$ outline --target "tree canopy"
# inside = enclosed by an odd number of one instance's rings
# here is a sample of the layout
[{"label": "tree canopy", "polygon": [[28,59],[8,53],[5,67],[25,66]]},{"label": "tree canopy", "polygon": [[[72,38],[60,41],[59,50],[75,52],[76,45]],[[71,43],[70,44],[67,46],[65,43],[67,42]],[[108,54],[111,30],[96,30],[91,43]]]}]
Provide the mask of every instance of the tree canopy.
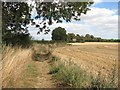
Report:
[{"label": "tree canopy", "polygon": [[58,27],[59,28],[55,28],[52,32],[52,40],[57,41],[66,41],[67,39],[66,30],[64,28]]},{"label": "tree canopy", "polygon": [[[85,36],[81,35],[81,36],[78,34],[75,35],[74,33],[68,33],[67,36],[67,42],[120,42],[120,39],[103,39],[100,37],[94,37],[93,35],[87,34]],[[76,39],[76,41],[75,41],[72,39]],[[70,38],[71,36],[71,40]]]},{"label": "tree canopy", "polygon": [[[6,44],[11,43],[11,44],[15,43],[18,44],[24,42],[22,41],[26,42],[27,45],[27,41],[30,41],[30,39],[28,31],[26,25],[30,23],[30,9],[27,3],[21,2],[3,2],[2,5],[2,38],[3,42],[6,42]],[[19,39],[19,40],[17,39],[18,37]],[[22,39],[19,38],[24,38]]]},{"label": "tree canopy", "polygon": [[[66,1],[57,3],[51,2],[44,2],[40,3],[36,2],[36,7],[35,7],[37,11],[37,17],[36,15],[35,19],[41,18],[42,20],[40,24],[35,26],[39,27],[41,33],[44,29],[47,34],[50,30],[49,29],[49,27],[47,27],[47,24],[50,25],[54,24],[53,23],[54,20],[56,23],[62,23],[63,20],[67,22],[71,22],[72,20],[79,21],[80,21],[80,17],[82,13],[85,14],[86,14],[88,10],[89,10],[91,9],[87,8],[93,4],[93,2],[91,2],[88,0],[85,2],[64,2]],[[43,27],[41,27],[41,24],[43,24]],[[48,21],[48,22],[46,21],[47,19]]]},{"label": "tree canopy", "polygon": [[30,22],[38,28],[39,28],[39,30],[38,35],[41,32],[45,31],[45,35],[46,34],[50,31],[49,26],[50,25],[52,25],[54,21],[57,23],[62,23],[63,20],[67,22],[71,22],[73,19],[77,21],[81,20],[80,19],[81,13],[86,14],[89,9],[90,11],[89,6],[90,6],[94,3],[87,0],[87,2],[64,2],[66,1],[61,2],[61,1],[57,3],[53,2],[54,0],[51,2],[38,2],[36,1],[34,6],[35,10],[36,8],[37,14],[35,17],[35,19],[40,19],[41,21],[40,23],[36,23],[35,24],[34,19],[31,18],[31,11],[33,10],[33,6],[31,5],[29,5],[25,2],[2,2],[2,35],[3,41],[5,41],[9,38],[13,38],[12,37],[11,35],[18,34],[28,34],[28,29],[27,25],[31,23]]},{"label": "tree canopy", "polygon": [[73,39],[74,37],[75,39],[75,34],[73,33],[68,33],[67,38],[68,36],[68,41],[72,41]]}]

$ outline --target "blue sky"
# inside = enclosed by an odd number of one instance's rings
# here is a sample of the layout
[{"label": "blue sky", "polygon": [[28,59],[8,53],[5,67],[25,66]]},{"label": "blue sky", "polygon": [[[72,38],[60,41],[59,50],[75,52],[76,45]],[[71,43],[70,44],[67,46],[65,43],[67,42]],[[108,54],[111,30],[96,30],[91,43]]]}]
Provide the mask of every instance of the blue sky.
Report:
[{"label": "blue sky", "polygon": [[[119,9],[118,8],[118,2],[103,2],[96,4],[90,7],[104,8],[111,10]],[[116,14],[118,14],[117,12]]]},{"label": "blue sky", "polygon": [[90,7],[92,7],[105,8],[112,10],[114,9],[118,9],[118,2],[102,2],[97,4],[96,4]]},{"label": "blue sky", "polygon": [[[90,7],[91,9],[86,15],[82,15],[81,17],[81,21],[80,22],[72,21],[71,23],[67,23],[63,22],[64,23],[52,24],[54,25],[50,26],[51,32],[49,34],[45,35],[43,33],[39,35],[36,35],[36,34],[38,30],[38,29],[35,28],[31,26],[30,25],[29,29],[31,36],[32,36],[36,39],[42,40],[41,39],[51,40],[51,33],[53,29],[60,26],[66,29],[67,33],[73,33],[83,35],[87,34],[87,33],[95,36],[98,37],[110,39],[115,38],[113,39],[117,39],[118,37],[118,22],[117,24],[118,20],[118,2],[98,2],[100,3],[95,3],[94,5]],[[35,11],[34,10],[33,16],[35,15]],[[40,20],[36,20],[37,23]]]}]

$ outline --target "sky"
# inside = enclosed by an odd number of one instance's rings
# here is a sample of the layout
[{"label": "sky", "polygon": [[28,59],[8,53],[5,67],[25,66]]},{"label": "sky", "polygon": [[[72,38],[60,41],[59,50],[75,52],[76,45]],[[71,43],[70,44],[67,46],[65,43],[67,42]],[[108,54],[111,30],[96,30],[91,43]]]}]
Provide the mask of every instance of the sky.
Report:
[{"label": "sky", "polygon": [[[38,40],[44,39],[47,40],[51,40],[52,35],[51,37],[52,30],[60,26],[61,27],[66,29],[67,33],[73,33],[85,36],[86,34],[90,34],[95,36],[96,37],[100,37],[104,39],[118,39],[118,2],[104,2],[101,0],[96,0],[97,2],[93,3],[95,4],[90,7],[91,10],[87,12],[86,16],[85,14],[82,14],[81,17],[81,21],[76,21],[72,20],[72,22],[68,23],[65,22],[51,25],[50,28],[51,31],[46,35],[43,33],[42,33],[39,35],[37,35],[37,32],[40,30],[38,29],[33,26],[29,25],[29,29],[28,27],[31,36],[35,39]],[[34,17],[36,13],[35,9],[32,13],[32,17]],[[39,22],[39,20],[36,20],[36,22]]]}]

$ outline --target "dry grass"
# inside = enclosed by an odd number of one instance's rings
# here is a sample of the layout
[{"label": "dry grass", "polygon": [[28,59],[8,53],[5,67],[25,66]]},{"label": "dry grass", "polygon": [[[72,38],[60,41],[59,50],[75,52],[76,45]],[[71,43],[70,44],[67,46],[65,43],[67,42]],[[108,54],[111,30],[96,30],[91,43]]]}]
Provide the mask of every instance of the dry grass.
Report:
[{"label": "dry grass", "polygon": [[[23,49],[22,47],[18,46],[12,47],[10,44],[9,46],[3,45],[2,48],[2,71],[1,69],[2,73],[2,87],[5,88],[10,88],[19,87],[21,86],[16,83],[20,83],[19,84],[23,81],[19,79],[24,76],[23,75],[22,73],[25,72],[26,69],[30,63],[30,62],[35,63],[33,60],[34,59],[34,55],[38,54],[43,55],[47,55],[47,53],[52,52],[52,48],[59,46],[56,44],[40,44],[34,43],[32,47],[30,48],[25,49],[25,48]],[[36,57],[40,60],[43,58],[40,57]],[[44,57],[43,60],[45,59]],[[22,85],[25,87],[23,84]],[[25,75],[27,75],[26,73]]]},{"label": "dry grass", "polygon": [[[49,87],[53,87],[52,82],[50,80],[50,76],[48,75],[49,69],[48,64],[46,58],[47,57],[43,57],[44,55],[48,57],[47,54],[47,53],[51,52],[52,46],[43,44],[40,44],[34,43],[32,47],[27,49],[24,48],[24,49],[18,46],[13,47],[13,48],[9,45],[10,46],[5,46],[5,45],[1,48],[3,48],[2,55],[2,66],[3,64],[2,71],[2,87],[5,88],[32,88]],[[33,57],[37,54],[40,54],[40,56],[37,56],[38,61],[34,61],[35,57]],[[43,60],[41,63],[42,58]]]},{"label": "dry grass", "polygon": [[1,45],[0,47],[0,90],[2,87],[2,65],[1,56],[2,58],[1,53]]},{"label": "dry grass", "polygon": [[29,60],[29,61],[26,66],[21,77],[20,79],[19,77],[19,82],[16,82],[20,84],[15,84],[17,85],[13,88],[49,88],[54,87],[54,86],[51,81],[51,79],[50,81],[51,75],[48,74],[49,70],[48,58],[47,53],[50,52],[50,49],[48,44],[40,44],[34,43],[33,46],[33,51],[34,51],[32,60]]},{"label": "dry grass", "polygon": [[102,71],[100,69],[99,72],[95,77],[92,72],[90,73],[89,73],[79,65],[79,66],[76,64],[71,60],[62,60],[58,57],[57,56],[53,56],[51,62],[51,68],[49,72],[49,73],[53,75],[52,77],[56,80],[58,88],[59,87],[66,87],[81,88],[90,88],[94,89],[101,88],[118,88],[118,82],[116,82],[117,76],[116,68],[115,66],[113,71],[112,69],[112,74],[110,74],[108,79],[106,79],[106,77],[102,75]]},{"label": "dry grass", "polygon": [[117,45],[119,43],[117,42],[87,42],[83,43],[66,43],[69,45]]},{"label": "dry grass", "polygon": [[[56,48],[52,54],[57,56],[61,58],[61,60],[65,60],[63,59],[69,60],[69,59],[71,60],[78,65],[81,65],[81,68],[85,69],[88,73],[92,72],[94,75],[94,76],[98,74],[100,69],[102,74],[102,75],[106,76],[106,80],[108,76],[109,79],[109,75],[111,75],[113,68],[114,70],[114,66],[116,63],[116,72],[118,72],[118,44],[114,43],[112,44],[106,43],[101,45],[102,44],[95,45],[97,44],[90,45],[86,45],[74,46],[70,46],[60,47]],[[116,82],[118,79],[117,77],[117,79]]]},{"label": "dry grass", "polygon": [[29,60],[32,58],[32,54],[33,54],[31,49],[30,48],[26,49],[22,49],[21,47],[17,46],[13,48],[12,49],[11,45],[7,46],[5,44],[2,48],[2,87],[4,88],[10,85],[7,84],[11,84],[15,82],[16,82],[17,78],[20,77],[20,74],[24,68],[23,68],[24,66],[27,62]]},{"label": "dry grass", "polygon": [[[93,69],[92,67],[88,69],[91,71],[99,70],[99,66],[102,64],[104,65],[104,69],[106,70],[110,68],[109,67],[113,66],[114,59],[117,59],[117,55],[116,50],[117,52],[116,46],[106,45],[104,46],[100,45],[94,46],[90,45],[89,47],[80,46],[69,46],[54,44],[50,44],[44,45],[46,44],[40,44],[34,43],[32,48],[25,49],[21,49],[23,48],[17,46],[13,48],[10,46],[3,46],[2,56],[2,66],[3,64],[2,71],[2,82],[3,88],[12,88],[17,87],[15,83],[18,82],[18,80],[22,83],[24,88],[29,87],[30,87],[30,85],[36,85],[33,87],[39,87],[39,86],[43,87],[43,83],[46,84],[44,87],[50,87],[51,83],[52,82],[47,81],[47,79],[45,78],[49,77],[47,74],[49,68],[47,62],[34,62],[32,59],[34,58],[33,55],[38,54],[42,55],[52,52],[53,55],[60,56],[61,60],[61,61],[66,59],[67,60],[71,60],[78,65],[85,66],[86,69],[86,66],[93,66]],[[22,82],[19,77],[21,77],[23,72],[24,72],[29,76],[23,77],[23,80],[26,82],[24,83]],[[25,71],[24,69],[27,68],[28,71],[26,72]],[[42,83],[37,83],[37,86],[36,83],[37,81]],[[34,77],[30,75],[35,75],[35,77]],[[42,76],[41,78],[39,75],[43,75]],[[105,66],[105,64],[107,65],[109,66]],[[39,74],[38,76],[36,76],[37,74]],[[30,81],[31,79],[33,82]],[[41,59],[41,58],[42,57],[38,58]],[[46,59],[44,58],[43,58],[44,60]],[[58,60],[60,59],[58,58],[57,58]],[[82,67],[80,68],[85,68],[83,67]],[[76,73],[78,72],[76,71],[75,71]],[[29,83],[29,84],[27,83],[28,81]],[[55,58],[54,56],[53,58]],[[21,85],[20,87],[22,87]],[[64,46],[66,47],[63,47]],[[30,74],[31,73],[33,74]],[[30,80],[29,79],[30,77]],[[35,78],[37,79],[34,79]],[[33,83],[34,81],[34,84]]]}]

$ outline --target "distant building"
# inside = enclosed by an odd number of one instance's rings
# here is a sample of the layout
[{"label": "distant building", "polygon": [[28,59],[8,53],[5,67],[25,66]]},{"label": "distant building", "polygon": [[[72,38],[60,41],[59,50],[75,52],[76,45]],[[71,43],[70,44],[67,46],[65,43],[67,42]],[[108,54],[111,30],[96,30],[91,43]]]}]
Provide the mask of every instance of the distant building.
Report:
[{"label": "distant building", "polygon": [[74,39],[72,40],[76,42],[77,40],[78,39]]}]

